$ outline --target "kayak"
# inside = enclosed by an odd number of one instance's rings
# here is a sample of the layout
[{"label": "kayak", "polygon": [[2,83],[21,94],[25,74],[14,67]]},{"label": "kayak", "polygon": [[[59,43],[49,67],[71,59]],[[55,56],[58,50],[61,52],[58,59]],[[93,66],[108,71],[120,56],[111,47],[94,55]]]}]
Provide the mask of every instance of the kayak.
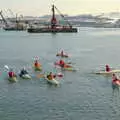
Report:
[{"label": "kayak", "polygon": [[76,69],[72,67],[67,67],[69,68],[62,68],[62,70],[69,71],[76,71]]},{"label": "kayak", "polygon": [[66,63],[66,67],[62,68],[59,63],[60,62],[55,62],[54,65],[59,66],[61,68],[63,69],[61,70],[70,71],[76,71],[76,69],[71,66],[67,64]]},{"label": "kayak", "polygon": [[11,82],[17,82],[17,78],[15,77],[10,77],[7,79]]},{"label": "kayak", "polygon": [[28,74],[24,74],[20,76],[22,79],[31,79],[31,76]]},{"label": "kayak", "polygon": [[34,65],[34,70],[37,71],[42,71],[42,67],[35,67]]},{"label": "kayak", "polygon": [[[67,63],[65,63],[65,67],[68,68],[72,68],[72,66]],[[55,62],[54,65],[62,67],[61,66],[59,62]]]},{"label": "kayak", "polygon": [[55,85],[58,85],[60,83],[55,79],[49,80],[46,76],[45,79],[46,79],[48,83]]},{"label": "kayak", "polygon": [[102,71],[97,72],[94,74],[108,74],[119,73],[120,71],[120,70],[111,70],[110,72]]},{"label": "kayak", "polygon": [[63,54],[63,56],[61,53],[57,53],[56,56],[64,57],[68,57],[68,55],[67,54]]}]

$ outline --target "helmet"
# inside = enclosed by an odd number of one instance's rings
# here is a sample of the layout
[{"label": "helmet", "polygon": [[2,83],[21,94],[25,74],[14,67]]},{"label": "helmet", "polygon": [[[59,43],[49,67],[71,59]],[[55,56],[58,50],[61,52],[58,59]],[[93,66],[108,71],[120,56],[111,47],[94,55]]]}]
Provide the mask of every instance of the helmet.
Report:
[{"label": "helmet", "polygon": [[109,67],[109,65],[106,65],[106,67]]},{"label": "helmet", "polygon": [[112,75],[115,76],[114,72]]}]

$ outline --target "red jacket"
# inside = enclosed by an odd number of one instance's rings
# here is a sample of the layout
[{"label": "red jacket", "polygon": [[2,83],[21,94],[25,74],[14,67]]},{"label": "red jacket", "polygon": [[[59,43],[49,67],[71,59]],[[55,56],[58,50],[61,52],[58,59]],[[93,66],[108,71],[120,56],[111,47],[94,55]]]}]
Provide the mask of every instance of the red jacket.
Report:
[{"label": "red jacket", "polygon": [[8,74],[9,74],[9,77],[14,77],[15,75],[15,73],[10,71]]}]

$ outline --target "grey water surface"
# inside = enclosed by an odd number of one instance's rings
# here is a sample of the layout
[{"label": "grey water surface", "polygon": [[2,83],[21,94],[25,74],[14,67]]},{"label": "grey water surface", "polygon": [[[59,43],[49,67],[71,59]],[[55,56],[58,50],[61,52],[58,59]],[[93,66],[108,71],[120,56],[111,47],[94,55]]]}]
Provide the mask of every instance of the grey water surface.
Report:
[{"label": "grey water surface", "polygon": [[[97,75],[93,72],[100,69],[104,69],[105,64],[109,64],[112,68],[120,69],[120,29],[105,28],[79,28],[79,33],[62,33],[52,34],[48,33],[30,34],[25,31],[19,32],[5,31],[1,30],[0,33],[0,120],[120,120],[120,91],[116,90],[113,91],[111,84],[111,76]],[[32,68],[33,61],[35,56],[39,57],[43,67],[43,72],[47,72],[51,71],[56,72],[60,72],[60,69],[55,68],[53,63],[61,58],[56,58],[56,53],[62,49],[69,54],[70,58],[64,60],[72,62],[74,66],[79,70],[75,72],[67,71],[63,71],[64,77],[62,78],[58,78],[61,86],[52,86],[46,83],[44,79],[37,78]],[[5,64],[11,67],[18,73],[20,69],[24,66],[26,67],[32,76],[32,80],[22,80],[18,77],[18,83],[9,83],[7,79],[7,71],[4,67]]]}]

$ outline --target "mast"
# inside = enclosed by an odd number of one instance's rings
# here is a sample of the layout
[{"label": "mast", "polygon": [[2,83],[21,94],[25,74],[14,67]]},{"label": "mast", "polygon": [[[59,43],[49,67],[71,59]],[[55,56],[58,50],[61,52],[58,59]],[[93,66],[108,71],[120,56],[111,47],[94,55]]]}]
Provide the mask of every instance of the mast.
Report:
[{"label": "mast", "polygon": [[55,15],[55,7],[56,6],[52,5],[52,13],[51,24],[51,28],[54,28],[52,29],[56,28],[57,21]]},{"label": "mast", "polygon": [[0,16],[1,14],[2,19],[7,27],[8,26],[9,26],[2,13],[2,11],[0,11]]},{"label": "mast", "polygon": [[71,23],[66,19],[65,20],[65,16],[60,12],[56,6],[55,7],[55,8],[62,18],[66,21],[70,28],[71,27],[72,27]]}]

